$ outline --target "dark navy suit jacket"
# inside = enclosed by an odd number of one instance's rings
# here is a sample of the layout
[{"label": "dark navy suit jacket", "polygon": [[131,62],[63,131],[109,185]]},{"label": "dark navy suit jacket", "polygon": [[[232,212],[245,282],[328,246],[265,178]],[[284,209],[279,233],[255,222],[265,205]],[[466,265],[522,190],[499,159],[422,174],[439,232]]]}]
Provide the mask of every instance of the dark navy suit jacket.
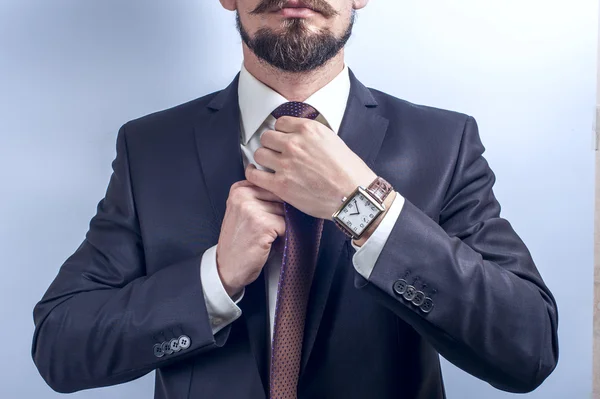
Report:
[{"label": "dark navy suit jacket", "polygon": [[[438,354],[469,373],[504,391],[525,392],[535,389],[554,370],[558,358],[556,302],[537,271],[529,251],[508,222],[500,216],[500,206],[493,194],[494,175],[482,155],[484,151],[474,119],[462,114],[412,104],[363,86],[351,72],[351,90],[339,137],[407,200],[368,282],[352,266],[353,249],[348,238],[330,221],[326,220],[308,309],[298,393],[300,399],[315,398],[441,398],[445,397]],[[113,173],[104,199],[100,202],[83,243],[63,266],[34,311],[35,330],[32,348],[33,359],[43,378],[55,391],[68,392],[123,383],[157,370],[155,398],[266,398],[268,387],[268,320],[264,274],[246,288],[241,317],[213,337],[204,301],[199,269],[203,252],[217,243],[231,184],[245,178],[239,141],[240,125],[236,78],[226,89],[164,111],[129,122],[119,130]],[[428,314],[401,295],[401,279],[431,299],[433,307]],[[187,336],[186,348],[159,356],[155,346]]]}]

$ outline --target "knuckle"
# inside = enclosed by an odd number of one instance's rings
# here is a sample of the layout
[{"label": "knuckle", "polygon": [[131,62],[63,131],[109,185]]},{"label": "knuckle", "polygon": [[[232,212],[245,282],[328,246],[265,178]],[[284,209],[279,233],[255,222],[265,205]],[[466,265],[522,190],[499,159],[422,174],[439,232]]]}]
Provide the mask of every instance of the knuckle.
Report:
[{"label": "knuckle", "polygon": [[305,135],[310,134],[312,131],[312,129],[309,123],[304,123],[300,125],[300,131]]},{"label": "knuckle", "polygon": [[237,201],[235,191],[231,191],[226,201],[226,207],[228,208],[234,206],[236,206],[235,205]]},{"label": "knuckle", "polygon": [[244,193],[243,187],[239,186],[233,187],[232,185],[232,187],[229,194],[228,201],[234,204],[240,202],[240,201],[243,197]]},{"label": "knuckle", "polygon": [[232,195],[239,195],[241,191],[245,191],[245,188],[248,187],[249,182],[246,180],[241,180],[234,183],[230,186],[229,194]]},{"label": "knuckle", "polygon": [[242,214],[247,215],[251,218],[251,219],[255,217],[254,206],[252,202],[252,201],[247,200],[240,203],[239,208]]},{"label": "knuckle", "polygon": [[318,137],[319,135],[319,133],[317,129],[311,126],[307,126],[307,131],[306,129],[305,136],[307,136],[309,138],[314,139]]},{"label": "knuckle", "polygon": [[230,187],[230,188],[229,192],[230,196],[240,187],[240,181],[233,183]]},{"label": "knuckle", "polygon": [[298,138],[293,136],[288,139],[285,145],[286,149],[287,152],[294,153],[299,149],[300,145]]}]

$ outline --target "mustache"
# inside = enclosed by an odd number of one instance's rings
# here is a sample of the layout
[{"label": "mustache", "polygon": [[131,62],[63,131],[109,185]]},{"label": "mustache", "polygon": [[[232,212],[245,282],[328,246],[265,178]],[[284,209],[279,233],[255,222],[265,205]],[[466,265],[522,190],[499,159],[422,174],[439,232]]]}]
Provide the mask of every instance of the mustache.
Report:
[{"label": "mustache", "polygon": [[[303,0],[301,3],[302,6],[309,8],[320,13],[328,18],[335,16],[339,14],[331,5],[324,0]],[[275,10],[279,10],[283,8],[288,4],[288,0],[263,0],[249,13],[253,15],[267,13]]]}]

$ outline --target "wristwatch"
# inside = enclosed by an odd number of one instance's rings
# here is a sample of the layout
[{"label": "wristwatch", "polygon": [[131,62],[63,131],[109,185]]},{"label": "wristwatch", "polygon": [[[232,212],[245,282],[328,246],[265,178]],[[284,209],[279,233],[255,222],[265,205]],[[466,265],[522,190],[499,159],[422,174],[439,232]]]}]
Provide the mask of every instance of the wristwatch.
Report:
[{"label": "wristwatch", "polygon": [[360,239],[364,233],[368,228],[385,210],[384,200],[393,190],[391,184],[381,177],[377,177],[366,189],[362,186],[358,186],[349,196],[343,197],[341,206],[332,216],[334,222],[346,235],[351,237],[356,240]]}]

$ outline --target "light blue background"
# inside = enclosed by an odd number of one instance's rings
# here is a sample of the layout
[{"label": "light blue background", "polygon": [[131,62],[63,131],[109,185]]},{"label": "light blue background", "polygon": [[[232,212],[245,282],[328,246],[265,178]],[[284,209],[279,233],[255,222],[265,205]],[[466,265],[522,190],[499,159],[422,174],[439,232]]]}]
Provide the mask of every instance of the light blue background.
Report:
[{"label": "light blue background", "polygon": [[[58,398],[44,383],[31,361],[32,309],[56,274],[60,265],[79,246],[108,182],[117,129],[128,120],[196,98],[227,85],[241,65],[240,41],[235,29],[233,15],[222,10],[217,0],[0,0],[0,249],[3,277],[0,281],[0,315],[1,325],[0,398]],[[359,16],[346,61],[364,83],[410,101],[461,111],[477,117],[487,157],[497,176],[496,192],[504,213],[528,245],[540,270],[559,303],[561,353],[559,367],[544,385],[527,398],[560,399],[591,397],[593,193],[593,159],[592,132],[595,95],[597,4],[594,0],[560,1],[524,0],[462,0],[458,1],[374,0]],[[445,363],[444,373],[449,399],[493,399],[513,396],[498,391]],[[125,385],[75,394],[75,398],[152,398],[153,379],[149,376]]]}]

